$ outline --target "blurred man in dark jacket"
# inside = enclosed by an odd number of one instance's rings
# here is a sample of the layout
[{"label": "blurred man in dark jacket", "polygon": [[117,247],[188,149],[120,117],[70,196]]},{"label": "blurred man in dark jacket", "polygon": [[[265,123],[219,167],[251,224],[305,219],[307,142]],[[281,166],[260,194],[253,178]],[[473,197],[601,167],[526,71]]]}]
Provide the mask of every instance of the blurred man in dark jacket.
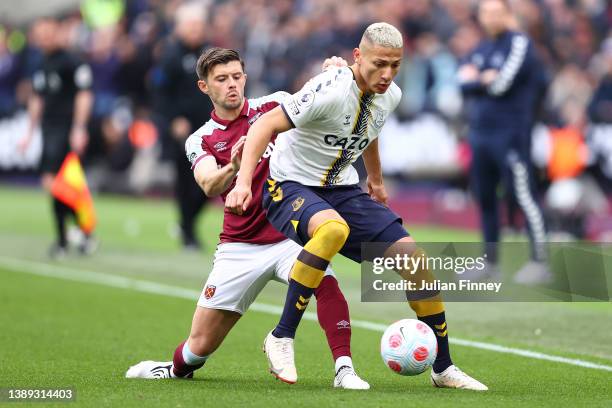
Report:
[{"label": "blurred man in dark jacket", "polygon": [[488,37],[479,44],[458,71],[462,90],[469,102],[469,139],[473,154],[471,174],[472,186],[481,211],[481,220],[490,272],[496,275],[497,247],[500,238],[497,187],[503,181],[506,192],[515,197],[526,218],[531,247],[531,261],[514,276],[518,283],[532,284],[546,282],[552,277],[545,263],[546,257],[544,244],[547,240],[543,216],[535,195],[535,186],[530,158],[530,134],[534,121],[537,106],[542,94],[542,71],[531,40],[524,34],[512,30],[513,20],[509,4],[506,0],[485,0],[479,3],[478,19]]},{"label": "blurred man in dark jacket", "polygon": [[187,137],[201,125],[208,121],[213,108],[209,98],[194,85],[197,80],[196,73],[196,65],[197,59],[205,45],[206,12],[202,3],[185,3],[177,9],[175,17],[174,38],[166,46],[156,71],[155,78],[158,99],[156,109],[162,134],[169,139],[169,144],[176,171],[176,188],[175,193],[179,211],[183,246],[187,249],[199,249],[200,243],[195,232],[195,225],[197,216],[204,206],[207,199],[192,177],[190,165],[184,155],[184,147]]}]

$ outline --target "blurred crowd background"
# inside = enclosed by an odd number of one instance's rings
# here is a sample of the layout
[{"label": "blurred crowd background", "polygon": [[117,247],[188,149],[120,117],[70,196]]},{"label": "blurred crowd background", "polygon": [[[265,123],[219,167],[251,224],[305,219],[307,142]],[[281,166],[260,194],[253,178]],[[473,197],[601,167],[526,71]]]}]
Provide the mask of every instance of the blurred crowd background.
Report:
[{"label": "blurred crowd background", "polygon": [[[357,44],[366,25],[379,20],[395,24],[405,35],[406,57],[396,81],[404,93],[397,114],[385,125],[381,148],[384,170],[402,186],[424,184],[466,191],[470,153],[465,142],[466,129],[465,110],[456,76],[458,66],[483,37],[475,18],[475,0],[297,0],[214,0],[190,2],[179,0],[85,0],[79,3],[57,1],[56,15],[62,22],[55,34],[64,47],[88,62],[92,66],[95,103],[89,129],[91,141],[84,161],[94,190],[135,193],[171,190],[175,169],[170,163],[172,138],[159,125],[164,110],[174,103],[165,92],[164,76],[159,73],[169,46],[177,41],[204,47],[212,45],[239,49],[244,57],[248,75],[247,96],[256,97],[278,90],[296,91],[311,76],[317,73],[325,56],[340,55],[352,63],[352,48]],[[512,0],[517,29],[529,34],[547,71],[549,87],[533,135],[533,158],[540,171],[543,194],[556,176],[550,164],[572,153],[580,153],[578,171],[564,178],[579,180],[588,175],[597,206],[589,204],[588,211],[607,212],[607,196],[612,190],[612,3],[602,0]],[[16,148],[27,122],[25,103],[32,88],[30,80],[42,61],[40,21],[35,17],[13,21],[0,13],[0,174],[15,177],[35,170],[41,143],[32,143],[28,151],[21,155]],[[585,184],[565,185],[559,194],[563,206],[576,210]],[[564,140],[569,149],[556,149],[556,140]]]}]

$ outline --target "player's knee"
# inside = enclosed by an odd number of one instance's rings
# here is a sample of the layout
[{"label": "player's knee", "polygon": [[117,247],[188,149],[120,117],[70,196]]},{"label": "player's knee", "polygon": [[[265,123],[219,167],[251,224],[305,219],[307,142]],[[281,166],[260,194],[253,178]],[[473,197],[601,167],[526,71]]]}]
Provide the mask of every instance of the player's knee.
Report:
[{"label": "player's knee", "polygon": [[350,233],[350,228],[344,219],[331,219],[325,221],[318,226],[313,235],[313,237],[319,239],[331,248],[337,248],[336,252],[338,252],[344,245]]}]

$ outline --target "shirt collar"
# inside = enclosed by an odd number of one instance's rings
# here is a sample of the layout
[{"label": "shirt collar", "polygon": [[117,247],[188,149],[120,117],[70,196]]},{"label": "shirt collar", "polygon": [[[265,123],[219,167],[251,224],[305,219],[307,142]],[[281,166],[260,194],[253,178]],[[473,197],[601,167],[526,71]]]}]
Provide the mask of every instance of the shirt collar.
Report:
[{"label": "shirt collar", "polygon": [[232,120],[228,120],[222,119],[216,115],[215,109],[211,113],[211,118],[216,125],[223,130],[224,130],[233,122],[243,116],[248,117],[250,110],[248,102],[248,99],[245,98],[243,107],[239,115],[236,119]]}]

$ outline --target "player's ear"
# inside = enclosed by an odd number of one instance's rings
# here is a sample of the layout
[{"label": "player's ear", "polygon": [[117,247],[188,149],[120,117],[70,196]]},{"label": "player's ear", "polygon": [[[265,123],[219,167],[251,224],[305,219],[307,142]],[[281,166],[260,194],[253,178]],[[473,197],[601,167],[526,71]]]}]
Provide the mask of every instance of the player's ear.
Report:
[{"label": "player's ear", "polygon": [[197,83],[198,87],[203,93],[208,94],[208,87],[206,81],[202,80],[198,80]]},{"label": "player's ear", "polygon": [[355,63],[360,64],[361,62],[361,58],[362,54],[360,49],[358,48],[354,48],[353,52],[353,56],[355,61]]}]

